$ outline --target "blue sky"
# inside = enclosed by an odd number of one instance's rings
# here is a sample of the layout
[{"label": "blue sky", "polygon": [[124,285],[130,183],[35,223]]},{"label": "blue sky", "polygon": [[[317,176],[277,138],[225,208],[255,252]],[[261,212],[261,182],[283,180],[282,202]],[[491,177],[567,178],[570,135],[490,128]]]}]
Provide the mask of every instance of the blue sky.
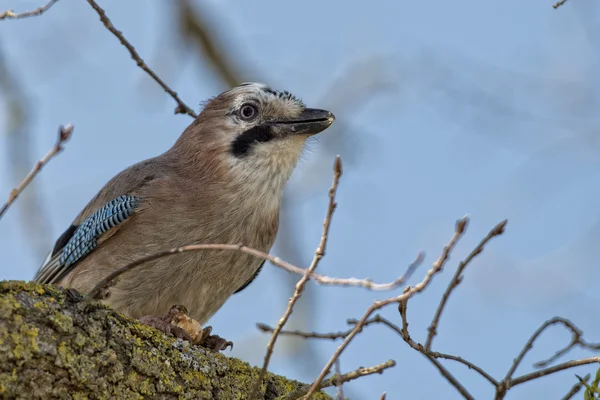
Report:
[{"label": "blue sky", "polygon": [[[413,275],[417,283],[452,234],[455,220],[469,213],[472,222],[444,271],[425,292],[408,303],[412,337],[423,342],[428,324],[457,263],[500,219],[509,218],[505,235],[492,241],[470,267],[443,314],[433,349],[464,356],[500,379],[533,331],[544,321],[556,315],[567,317],[583,329],[588,340],[600,340],[598,319],[591,318],[599,296],[590,283],[599,278],[597,241],[600,235],[597,175],[600,166],[597,111],[599,103],[598,56],[599,5],[591,0],[571,0],[555,11],[551,1],[355,2],[212,1],[198,2],[206,18],[211,18],[223,43],[249,78],[295,93],[311,106],[331,108],[341,128],[324,132],[311,146],[285,194],[293,206],[285,216],[286,243],[279,242],[271,252],[306,266],[319,240],[335,153],[346,160],[327,255],[318,268],[326,276],[369,277],[378,282],[394,280],[422,249],[427,255],[424,266]],[[28,99],[30,154],[37,159],[54,144],[57,125],[72,122],[76,129],[64,152],[49,164],[29,189],[40,194],[48,220],[48,235],[26,211],[27,196],[0,220],[0,249],[6,258],[0,269],[3,279],[31,279],[41,261],[41,255],[106,181],[125,167],[166,150],[191,121],[190,117],[171,114],[175,103],[142,72],[86,3],[63,0],[42,17],[0,22],[0,51]],[[172,6],[165,2],[134,1],[100,4],[146,60],[192,107],[227,88],[212,69],[177,39]],[[382,326],[368,327],[340,358],[343,372],[394,358],[396,368],[346,385],[348,397],[374,400],[385,390],[390,398],[461,398],[427,361]],[[256,332],[255,322],[275,323],[284,311],[295,277],[269,266],[249,288],[232,298],[210,322],[218,333],[237,343],[232,354],[259,365],[267,337]],[[318,287],[310,284],[303,312],[292,325],[325,332],[346,329],[345,319],[359,317],[373,301],[389,294],[353,288]],[[308,382],[315,378],[338,343],[282,340],[270,370]],[[596,371],[592,365],[520,386],[509,393],[508,399],[561,398],[575,382],[575,375]],[[0,191],[7,194],[20,179],[9,165],[15,156],[8,107],[0,108]],[[556,327],[544,334],[516,374],[530,372],[532,363],[548,356],[569,342],[569,333]],[[444,363],[476,398],[492,398],[492,386],[460,365]],[[39,2],[0,0],[0,9],[34,9]],[[398,323],[397,310],[392,306],[382,314]],[[360,94],[363,88],[379,88],[376,97]],[[588,354],[574,350],[570,358]]]}]

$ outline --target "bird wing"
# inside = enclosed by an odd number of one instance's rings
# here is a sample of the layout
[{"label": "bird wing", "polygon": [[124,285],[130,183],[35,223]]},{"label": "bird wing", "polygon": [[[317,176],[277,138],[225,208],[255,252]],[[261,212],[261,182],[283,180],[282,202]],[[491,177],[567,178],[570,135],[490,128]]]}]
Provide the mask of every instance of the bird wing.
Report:
[{"label": "bird wing", "polygon": [[251,277],[239,288],[234,292],[234,294],[238,293],[245,289],[250,283],[252,283],[259,273],[263,267],[266,261],[267,260],[263,260],[263,261],[252,277]]},{"label": "bird wing", "polygon": [[34,278],[34,282],[50,284],[58,282],[63,278],[82,260],[88,255],[103,241],[114,234],[139,208],[141,198],[131,195],[121,195],[105,204],[88,217],[79,225],[72,224],[58,239],[52,251]]},{"label": "bird wing", "polygon": [[148,189],[164,176],[165,167],[158,159],[154,158],[140,162],[124,170],[112,178],[87,205],[75,219],[71,225],[57,240],[52,250],[34,277],[34,282],[51,284],[59,282],[99,245],[113,235],[132,219],[132,215],[141,213],[149,204]]}]

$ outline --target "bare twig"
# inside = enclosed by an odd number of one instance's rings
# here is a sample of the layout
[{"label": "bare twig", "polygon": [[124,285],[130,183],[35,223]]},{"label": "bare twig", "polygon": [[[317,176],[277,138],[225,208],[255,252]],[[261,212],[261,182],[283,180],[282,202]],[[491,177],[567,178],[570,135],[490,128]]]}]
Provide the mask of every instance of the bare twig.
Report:
[{"label": "bare twig", "polygon": [[7,10],[0,13],[0,20],[7,19],[20,19],[40,15],[47,11],[59,0],[51,0],[46,4],[33,10],[20,13],[16,13],[12,10]]},{"label": "bare twig", "polygon": [[[371,279],[345,278],[339,278],[323,276],[314,272],[310,274],[310,279],[319,284],[337,286],[347,286],[362,287],[374,291],[389,291],[394,289],[405,283],[410,278],[414,272],[422,263],[425,256],[424,252],[419,252],[416,258],[407,268],[403,274],[391,282],[385,283],[373,283]],[[302,268],[297,267],[281,260],[282,259],[274,258],[274,260],[268,259],[273,263],[291,272],[298,274],[305,274],[307,270]]]},{"label": "bare twig", "polygon": [[[355,327],[346,331],[324,333],[280,330],[279,334],[299,336],[305,338],[334,339],[345,339],[307,392],[305,398],[309,398],[312,393],[322,387],[319,383],[322,375],[326,375],[341,353],[353,337],[365,327],[371,324],[378,323],[384,324],[397,333],[414,349],[422,354],[431,362],[453,387],[466,399],[474,398],[467,390],[437,359],[444,359],[451,360],[462,364],[475,371],[491,383],[496,388],[496,399],[503,399],[507,391],[514,386],[551,374],[567,369],[600,361],[600,357],[594,357],[571,361],[511,379],[517,367],[542,331],[554,324],[561,324],[571,331],[572,339],[566,347],[558,351],[549,359],[536,363],[535,367],[544,367],[566,353],[575,346],[596,350],[600,349],[600,344],[590,343],[583,340],[581,330],[571,322],[563,318],[557,317],[545,322],[531,337],[513,364],[506,378],[502,381],[498,381],[480,367],[458,356],[432,351],[425,346],[412,340],[408,331],[408,323],[406,315],[408,299],[417,291],[423,290],[433,275],[441,270],[455,244],[466,228],[467,219],[457,221],[457,226],[455,234],[440,257],[433,266],[421,283],[413,287],[408,286],[400,296],[381,301],[375,302],[360,320],[347,320]],[[491,230],[488,234],[467,257],[460,263],[456,273],[451,281],[438,310],[443,308],[451,292],[460,282],[462,273],[475,256],[482,252],[486,244],[494,237],[502,234],[506,225],[506,221],[502,221]],[[402,321],[402,327],[398,326],[377,314],[370,318],[371,313],[391,303],[398,303]],[[276,329],[264,324],[257,324],[260,330],[272,332]],[[570,398],[579,390],[581,385],[575,385],[565,398]],[[442,311],[437,311],[433,321],[438,321]]]},{"label": "bare twig", "polygon": [[535,363],[533,367],[540,368],[545,367],[569,351],[576,346],[592,350],[600,350],[600,343],[588,343],[582,338],[583,332],[573,323],[567,319],[559,317],[555,317],[550,320],[546,321],[544,329],[552,324],[559,323],[561,324],[571,331],[572,335],[571,342],[564,348],[556,352],[554,355],[547,359]]},{"label": "bare twig", "polygon": [[[422,344],[413,341],[408,333],[405,334],[402,329],[390,321],[378,314],[377,314],[365,322],[364,327],[374,324],[382,324],[390,328],[403,338],[412,348],[422,353],[433,357],[455,361],[462,364],[478,373],[487,380],[494,386],[498,385],[497,381],[480,367],[468,361],[461,357],[435,351],[427,351]],[[305,332],[296,330],[292,331],[281,330],[280,335],[296,336],[307,339],[327,339],[331,340],[342,339],[348,336],[352,332],[352,328],[351,330],[327,333]],[[260,323],[256,325],[261,330],[267,332],[271,332],[275,329],[265,324]],[[349,319],[346,323],[356,325],[359,321],[355,319]],[[403,315],[403,321],[406,319]]]},{"label": "bare twig", "polygon": [[340,384],[344,383],[360,378],[360,377],[375,374],[380,374],[386,369],[394,367],[397,363],[393,360],[389,360],[385,362],[371,367],[362,367],[348,373],[341,375],[337,375],[330,378],[324,381],[320,389],[332,386],[336,384]]},{"label": "bare twig", "polygon": [[534,364],[535,367],[544,367],[566,353],[575,346],[578,345],[582,347],[596,350],[600,349],[600,344],[589,344],[582,339],[582,331],[577,326],[567,319],[560,317],[555,317],[545,322],[534,332],[513,362],[504,379],[506,381],[510,380],[517,368],[520,364],[528,351],[533,347],[533,344],[540,334],[549,327],[556,324],[561,324],[571,331],[572,337],[570,344],[563,349],[556,352],[553,356],[546,360]]},{"label": "bare twig", "polygon": [[[166,250],[151,254],[126,265],[110,274],[97,284],[88,294],[88,298],[96,298],[100,292],[111,287],[117,277],[147,262],[185,252],[194,251],[218,250],[229,251],[237,251],[251,255],[258,258],[270,261],[272,264],[289,272],[301,275],[305,275],[308,270],[293,265],[279,258],[259,250],[245,246],[242,244],[193,244]],[[310,279],[318,283],[335,286],[356,286],[374,290],[394,289],[397,286],[393,283],[398,281],[400,278],[393,282],[382,284],[375,284],[368,280],[334,278],[311,273],[309,275]],[[401,278],[404,282],[409,277],[408,273],[413,269],[414,262],[408,269],[406,274]]]},{"label": "bare twig", "polygon": [[591,378],[590,374],[588,374],[581,378],[581,381],[574,384],[572,388],[570,390],[562,399],[563,400],[569,400],[579,392],[584,385],[584,382],[586,382]]},{"label": "bare twig", "polygon": [[567,0],[560,0],[554,4],[553,7],[555,9],[559,8],[561,6],[565,3],[566,3]]},{"label": "bare twig", "polygon": [[[408,302],[406,299],[405,301],[399,302],[398,309],[400,315],[402,320],[402,324],[401,335],[406,341],[406,338],[410,338],[410,336],[408,330],[408,325],[409,325],[407,317],[407,306]],[[407,286],[404,291],[404,293],[405,293],[410,290],[410,286]]]},{"label": "bare twig", "polygon": [[471,253],[467,257],[465,260],[460,263],[446,290],[443,295],[435,314],[429,327],[425,347],[427,351],[431,350],[431,344],[437,332],[437,328],[441,315],[450,295],[455,288],[459,285],[462,280],[462,274],[466,267],[468,266],[472,259],[482,252],[485,245],[490,239],[503,233],[508,220],[504,220],[495,226]]},{"label": "bare twig", "polygon": [[476,400],[461,383],[436,359],[429,355],[424,354],[425,357],[437,368],[440,373],[452,386],[456,388],[459,393],[467,400]]},{"label": "bare twig", "polygon": [[577,345],[581,347],[597,350],[600,349],[600,345],[587,343],[582,338],[582,332],[577,326],[567,319],[559,317],[555,317],[543,323],[535,332],[534,332],[513,362],[504,379],[497,385],[496,392],[496,399],[502,399],[510,388],[525,382],[567,369],[596,362],[600,362],[600,357],[594,357],[569,361],[556,366],[543,369],[511,379],[519,365],[520,365],[528,351],[532,348],[534,343],[542,332],[550,326],[557,324],[561,324],[571,331],[572,335],[572,339],[569,345],[558,351],[548,359],[539,362],[533,365],[539,367],[543,367],[551,363]]},{"label": "bare twig", "polygon": [[[463,364],[464,365],[480,374],[481,376],[487,380],[493,385],[497,385],[499,383],[495,379],[481,368],[473,363],[468,361],[461,357],[435,351],[430,351],[426,353],[435,358],[440,358],[455,361]],[[418,344],[419,345],[422,347],[422,345]]]},{"label": "bare twig", "polygon": [[374,312],[392,303],[399,303],[406,300],[425,289],[429,284],[434,275],[441,271],[452,250],[460,237],[464,234],[468,220],[466,217],[456,222],[455,232],[449,243],[444,248],[441,257],[433,263],[432,268],[428,270],[423,280],[400,295],[396,297],[391,298],[381,301],[377,301],[372,305],[369,308],[355,326],[351,333],[347,336],[328,361],[317,378],[313,383],[306,396],[306,400],[315,392],[335,361],[345,349],[356,335],[363,329],[365,323]]},{"label": "bare twig", "polygon": [[177,93],[168,86],[153,70],[149,68],[145,62],[137,52],[133,45],[125,38],[121,31],[117,30],[107,16],[104,10],[93,0],[86,0],[97,13],[101,21],[107,29],[117,37],[122,45],[128,49],[132,59],[136,62],[139,67],[149,75],[176,101],[177,105],[175,112],[177,114],[187,114],[194,118],[198,115],[180,99]]},{"label": "bare twig", "polygon": [[555,366],[543,369],[530,373],[522,375],[509,381],[504,383],[506,388],[509,389],[520,384],[552,374],[561,371],[579,366],[596,363],[600,363],[600,357],[590,357],[581,359],[568,361]]},{"label": "bare twig", "polygon": [[[393,360],[389,360],[385,362],[371,367],[362,367],[348,373],[341,375],[335,375],[323,381],[319,386],[318,390],[348,382],[364,376],[375,374],[381,374],[386,369],[394,367],[397,363]],[[306,395],[308,391],[308,387],[305,387],[287,395],[284,400],[298,399]],[[382,398],[385,399],[384,394]]]},{"label": "bare twig", "polygon": [[411,337],[408,331],[407,312],[406,302],[404,302],[400,312],[403,324],[401,329],[394,325],[386,324],[387,325],[400,334],[403,339],[410,347],[428,357],[439,358],[455,361],[460,363],[477,372],[484,378],[489,381],[492,385],[496,386],[498,385],[498,381],[480,367],[471,362],[468,361],[461,357],[429,350],[428,350],[420,343],[414,341]]},{"label": "bare twig", "polygon": [[442,358],[460,362],[479,373],[489,381],[495,385],[497,381],[479,367],[459,357],[431,351],[427,350],[422,344],[413,341],[408,332],[408,324],[406,321],[406,300],[405,302],[400,303],[401,309],[401,315],[403,322],[403,327],[401,328],[396,327],[395,329],[409,346],[419,352],[437,368],[441,375],[445,377],[448,382],[466,399],[474,399],[473,397],[464,386],[457,381],[454,377],[436,358]]},{"label": "bare twig", "polygon": [[136,268],[145,263],[168,256],[190,251],[220,250],[231,251],[239,251],[244,253],[251,254],[264,259],[269,259],[269,255],[263,252],[238,244],[193,244],[170,249],[148,255],[130,263],[118,269],[107,276],[94,286],[87,295],[88,299],[97,299],[99,295],[114,284],[116,279],[121,275]]},{"label": "bare twig", "polygon": [[48,153],[38,161],[36,163],[32,169],[17,187],[10,192],[7,202],[0,209],[0,219],[3,215],[20,194],[35,177],[40,171],[52,158],[63,150],[63,144],[69,140],[73,130],[73,125],[68,124],[65,126],[60,126],[56,143]]},{"label": "bare twig", "polygon": [[[333,332],[329,333],[305,332],[297,330],[281,330],[279,334],[282,335],[292,336],[296,336],[307,339],[311,338],[320,339],[327,339],[334,340],[346,337],[351,331],[351,329],[346,331]],[[259,330],[271,333],[276,329],[264,323],[257,323],[256,325]]]},{"label": "bare twig", "polygon": [[424,355],[440,372],[457,391],[467,399],[472,398],[471,396],[464,386],[460,385],[454,378],[436,359],[439,358],[455,361],[461,363],[469,368],[474,370],[496,387],[498,386],[498,382],[489,374],[480,367],[460,357],[428,350],[421,344],[413,340],[408,332],[407,311],[407,301],[403,301],[399,305],[400,314],[402,319],[402,328],[388,325],[397,332],[410,347]]},{"label": "bare twig", "polygon": [[302,294],[305,286],[310,278],[310,274],[314,272],[319,262],[325,254],[326,247],[331,220],[335,209],[337,205],[335,197],[340,178],[342,174],[342,166],[341,159],[338,154],[335,160],[334,165],[334,174],[332,186],[329,190],[329,201],[327,213],[323,225],[323,233],[313,259],[305,274],[301,278],[296,285],[293,296],[289,300],[287,308],[272,334],[271,338],[268,344],[262,369],[249,397],[251,400],[257,396],[267,371],[268,365],[272,356],[275,343],[279,334],[293,311],[293,307]]},{"label": "bare twig", "polygon": [[[280,331],[280,335],[296,336],[307,339],[329,339],[331,340],[342,339],[348,336],[354,328],[351,328],[345,331],[325,333],[309,332],[305,332],[297,330],[290,331],[282,330]],[[377,323],[381,323],[390,327],[398,332],[400,332],[399,328],[388,320],[382,317],[378,313],[374,317],[366,321],[363,325],[365,327]],[[262,323],[257,323],[257,328],[264,332],[273,332],[275,328]],[[359,321],[355,319],[348,319],[347,323],[355,326]]]},{"label": "bare twig", "polygon": [[[407,299],[399,302],[399,309],[402,319],[402,328],[390,323],[384,323],[401,335],[406,343],[429,359],[446,379],[459,391],[463,397],[468,399],[473,398],[460,383],[435,359],[442,358],[459,362],[474,370],[490,382],[496,389],[496,400],[502,400],[509,389],[517,385],[548,375],[571,368],[600,361],[600,357],[593,357],[566,362],[559,365],[519,376],[519,377],[512,379],[514,373],[526,354],[532,347],[534,342],[545,329],[554,324],[561,324],[571,331],[572,338],[569,344],[548,359],[535,364],[536,368],[546,366],[576,346],[594,350],[600,349],[600,344],[586,342],[582,337],[583,333],[575,324],[565,318],[555,317],[545,322],[529,339],[511,366],[505,378],[499,382],[481,368],[470,362],[456,356],[431,351],[428,347],[415,342],[411,338],[408,331],[407,312]],[[493,237],[503,233],[506,221],[503,221],[494,228],[459,266],[444,295],[434,318],[435,325],[451,291],[460,283],[461,274],[471,259],[482,251],[486,243]],[[580,390],[581,384],[574,386],[564,399],[569,399]],[[407,287],[403,293],[408,293],[411,287]],[[430,328],[430,334],[427,338],[432,337]]]}]

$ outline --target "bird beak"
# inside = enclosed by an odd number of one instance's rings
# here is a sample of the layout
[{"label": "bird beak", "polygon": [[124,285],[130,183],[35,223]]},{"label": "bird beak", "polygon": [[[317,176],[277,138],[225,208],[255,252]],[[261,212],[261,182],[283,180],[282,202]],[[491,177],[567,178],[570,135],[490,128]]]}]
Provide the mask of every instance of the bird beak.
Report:
[{"label": "bird beak", "polygon": [[292,135],[314,135],[321,132],[330,126],[334,122],[335,118],[331,112],[326,110],[306,108],[298,117],[292,120],[280,121],[274,123],[285,133]]}]

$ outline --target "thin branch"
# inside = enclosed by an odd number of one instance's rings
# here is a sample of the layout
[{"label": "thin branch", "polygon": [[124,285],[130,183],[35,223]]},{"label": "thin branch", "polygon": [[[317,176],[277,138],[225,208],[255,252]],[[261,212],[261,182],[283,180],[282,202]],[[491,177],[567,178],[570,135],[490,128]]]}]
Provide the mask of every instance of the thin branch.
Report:
[{"label": "thin branch", "polygon": [[[145,256],[113,272],[97,284],[88,294],[88,298],[96,299],[100,292],[113,286],[115,279],[121,275],[136,268],[145,263],[165,257],[185,252],[194,251],[216,250],[231,251],[238,251],[262,259],[270,261],[272,264],[289,272],[301,275],[305,275],[308,270],[293,265],[279,258],[259,250],[248,247],[242,244],[192,244],[162,251]],[[393,284],[401,279],[403,281],[409,278],[408,272],[415,269],[412,267],[421,259],[419,255],[418,260],[412,263],[407,270],[407,274],[393,282],[384,284],[375,284],[368,280],[333,278],[313,273],[309,274],[310,279],[318,283],[330,285],[349,286],[353,286],[362,287],[373,290],[383,290],[386,288],[392,289],[397,285]]]},{"label": "thin branch", "polygon": [[[374,324],[382,324],[390,328],[404,339],[410,347],[424,354],[436,358],[451,360],[462,364],[478,373],[496,387],[499,383],[480,367],[469,361],[461,357],[435,351],[427,351],[422,344],[413,341],[409,334],[404,334],[402,329],[390,321],[378,314],[365,322],[364,327]],[[296,330],[291,331],[281,330],[280,335],[296,336],[306,339],[327,339],[331,340],[342,339],[348,336],[352,332],[352,328],[351,330],[327,333],[307,332]],[[258,322],[257,326],[261,331],[268,332],[272,332],[274,328]],[[355,319],[349,319],[346,323],[356,325],[359,321]]]},{"label": "thin branch", "polygon": [[[404,273],[393,281],[388,283],[374,283],[371,279],[345,278],[338,278],[325,276],[312,272],[309,278],[318,284],[338,286],[349,286],[360,287],[375,291],[388,291],[393,290],[405,283],[422,263],[425,256],[425,252],[419,252],[416,258],[407,268]],[[272,263],[289,271],[290,272],[302,275],[306,273],[307,270],[288,263],[276,257],[272,258],[274,259],[268,258]]]},{"label": "thin branch", "polygon": [[496,386],[498,385],[498,381],[480,367],[469,361],[461,357],[435,351],[430,351],[426,350],[424,346],[418,342],[414,342],[410,336],[404,339],[410,347],[425,355],[438,359],[438,358],[450,360],[460,363],[473,370],[480,374],[484,378],[489,381],[492,385]]},{"label": "thin branch", "polygon": [[[331,340],[342,339],[351,334],[354,328],[350,328],[349,330],[343,331],[327,333],[307,332],[296,330],[291,331],[287,330],[281,330],[279,335],[297,336],[306,339],[329,339]],[[372,324],[379,323],[383,324],[400,333],[399,328],[388,320],[382,317],[378,313],[374,317],[366,321],[362,326],[366,327]],[[264,332],[273,332],[275,328],[263,323],[257,323],[257,328]],[[355,319],[348,319],[347,323],[355,326],[359,321]]]},{"label": "thin branch", "polygon": [[12,10],[7,10],[0,13],[0,20],[7,19],[20,19],[34,16],[38,16],[44,13],[50,9],[58,0],[50,0],[48,3],[31,11],[22,12],[17,14]]},{"label": "thin branch", "polygon": [[[337,374],[323,381],[319,386],[318,390],[348,382],[366,376],[376,374],[382,374],[384,370],[394,367],[397,363],[393,360],[389,360],[385,362],[371,367],[362,367],[348,373],[341,375]],[[296,391],[285,396],[283,400],[299,399],[308,393],[308,385],[304,388]],[[385,400],[385,392],[381,397]]]},{"label": "thin branch", "polygon": [[[461,357],[443,353],[428,350],[420,343],[414,341],[411,337],[408,331],[407,312],[407,301],[400,303],[400,313],[402,321],[402,329],[392,324],[385,324],[387,325],[399,334],[408,345],[415,350],[421,353],[431,361],[429,357],[446,359],[458,362],[477,372],[478,373],[496,387],[498,386],[499,382],[488,373],[480,367],[471,362],[468,361]],[[460,392],[460,387],[456,389]]]},{"label": "thin branch", "polygon": [[464,234],[467,224],[469,218],[465,217],[456,223],[455,232],[449,243],[444,248],[441,257],[433,263],[432,268],[428,270],[423,280],[400,295],[396,297],[391,298],[381,301],[377,301],[372,305],[368,309],[356,325],[352,331],[344,340],[334,353],[312,385],[305,398],[307,399],[315,392],[335,361],[358,333],[362,331],[364,325],[369,318],[375,311],[392,303],[399,303],[406,300],[425,289],[429,284],[434,276],[441,271],[445,262],[448,258],[450,253],[455,246],[460,237]]},{"label": "thin branch", "polygon": [[600,349],[600,344],[589,344],[582,339],[582,331],[577,326],[567,319],[560,317],[555,317],[544,322],[532,335],[526,343],[517,357],[513,362],[504,379],[504,381],[509,381],[529,350],[532,348],[534,343],[542,332],[552,325],[561,324],[571,331],[572,337],[570,344],[563,349],[556,352],[553,356],[546,360],[538,362],[534,366],[539,367],[543,367],[554,361],[561,356],[577,345],[583,347],[597,350]]},{"label": "thin branch", "polygon": [[[296,330],[281,330],[279,334],[289,336],[296,336],[307,339],[313,338],[316,339],[327,339],[334,340],[344,338],[351,333],[352,329],[345,331],[333,332],[329,333],[307,332]],[[275,328],[263,323],[257,323],[256,325],[259,330],[270,333],[274,332]]]},{"label": "thin branch", "polygon": [[338,154],[335,160],[333,169],[334,173],[332,186],[329,190],[329,201],[328,208],[325,220],[323,224],[323,233],[313,259],[305,274],[301,278],[296,285],[293,296],[289,300],[287,308],[272,334],[271,338],[268,344],[262,369],[249,397],[250,399],[254,399],[258,394],[267,371],[268,365],[272,356],[277,337],[292,313],[295,304],[302,294],[305,286],[310,278],[310,274],[314,272],[325,253],[332,216],[337,205],[335,198],[340,178],[342,174],[342,166],[341,159]]},{"label": "thin branch", "polygon": [[347,382],[357,379],[361,377],[370,375],[375,374],[381,374],[385,370],[392,367],[396,366],[396,362],[393,360],[389,360],[385,362],[371,367],[362,367],[348,373],[341,375],[336,375],[324,381],[320,389],[336,385],[340,385]]},{"label": "thin branch", "polygon": [[486,243],[494,237],[503,234],[507,221],[506,219],[495,226],[473,251],[468,255],[466,259],[459,263],[458,267],[446,290],[443,295],[435,314],[429,327],[425,347],[427,351],[431,350],[432,341],[436,334],[440,317],[452,291],[459,285],[462,280],[462,274],[473,258],[474,258],[482,252]]},{"label": "thin branch", "polygon": [[10,192],[7,202],[0,209],[0,219],[3,215],[20,194],[29,184],[47,163],[55,156],[63,150],[63,144],[68,141],[72,133],[74,127],[70,123],[65,126],[60,126],[59,128],[57,140],[55,144],[52,148],[43,158],[36,162],[36,164],[19,185]]},{"label": "thin branch", "polygon": [[431,351],[431,343],[436,332],[436,328],[443,309],[452,291],[460,282],[462,278],[462,273],[473,258],[482,252],[486,244],[493,238],[503,234],[507,221],[506,219],[498,224],[487,234],[467,257],[459,265],[445,292],[433,318],[432,322],[428,329],[428,335],[426,345],[424,346],[413,341],[408,331],[407,308],[407,299],[400,302],[399,309],[402,320],[402,328],[395,328],[409,346],[424,355],[439,371],[454,388],[466,399],[474,399],[463,385],[458,382],[450,372],[446,370],[436,358],[443,358],[459,362],[476,371],[496,387],[498,387],[498,382],[490,375],[478,366],[459,357]]},{"label": "thin branch", "polygon": [[567,0],[560,0],[554,4],[553,7],[555,9],[559,8],[561,6],[566,3]]},{"label": "thin branch", "polygon": [[[407,307],[408,299],[407,299],[399,303],[399,309],[402,321],[402,328],[398,327],[394,325],[393,329],[398,333],[409,346],[420,353],[436,367],[440,373],[465,399],[474,400],[474,398],[468,391],[436,358],[443,358],[440,356],[446,356],[444,358],[460,362],[475,370],[495,385],[496,381],[492,377],[480,368],[471,363],[466,361],[459,357],[444,354],[435,352],[435,353],[428,350],[420,343],[413,341],[408,331],[407,312]],[[406,292],[411,289],[408,288],[404,290]]]},{"label": "thin branch", "polygon": [[107,16],[104,10],[93,0],[86,0],[97,13],[101,21],[107,29],[117,37],[122,45],[128,49],[132,59],[136,62],[139,67],[149,75],[176,101],[177,105],[175,109],[175,114],[187,114],[195,119],[198,115],[179,98],[178,94],[167,85],[153,70],[149,68],[145,62],[137,52],[133,45],[125,38],[121,31],[117,30]]},{"label": "thin branch", "polygon": [[455,387],[460,394],[467,400],[476,400],[461,383],[436,359],[424,353],[423,353],[426,358],[437,368],[440,373],[451,385]]},{"label": "thin branch", "polygon": [[560,323],[572,332],[572,337],[571,342],[564,348],[556,352],[554,355],[547,359],[535,363],[533,367],[540,368],[545,367],[572,349],[573,347],[578,346],[591,350],[600,350],[600,343],[588,343],[582,338],[583,334],[582,330],[580,329],[573,323],[567,319],[559,317],[555,317],[546,323],[546,327],[555,323]]},{"label": "thin branch", "polygon": [[495,399],[499,400],[503,399],[508,391],[515,386],[549,375],[565,370],[584,365],[600,362],[600,357],[590,357],[576,360],[573,360],[551,367],[539,370],[531,373],[525,374],[513,379],[506,378],[500,382],[496,388],[496,395]]},{"label": "thin branch", "polygon": [[116,283],[116,278],[123,274],[136,268],[145,263],[169,256],[185,252],[194,251],[216,250],[233,251],[239,251],[243,253],[254,255],[260,258],[266,259],[270,259],[269,255],[265,253],[245,246],[241,244],[193,244],[170,249],[148,255],[130,263],[114,271],[99,282],[87,294],[87,299],[97,299],[103,297],[100,292],[104,292]]},{"label": "thin branch", "polygon": [[588,381],[591,377],[589,373],[583,377],[581,381],[574,384],[570,391],[561,399],[564,400],[569,400],[579,392],[584,385],[584,383]]},{"label": "thin branch", "polygon": [[498,382],[495,379],[481,368],[471,362],[468,361],[461,357],[434,351],[430,351],[426,353],[435,358],[440,358],[455,361],[461,363],[471,369],[478,373],[492,384],[497,386]]},{"label": "thin branch", "polygon": [[509,381],[506,385],[507,390],[511,388],[520,384],[552,374],[558,372],[568,369],[584,365],[595,363],[600,363],[600,357],[590,357],[581,359],[568,361],[564,363],[551,367],[540,370],[530,373],[522,375],[516,378]]}]

